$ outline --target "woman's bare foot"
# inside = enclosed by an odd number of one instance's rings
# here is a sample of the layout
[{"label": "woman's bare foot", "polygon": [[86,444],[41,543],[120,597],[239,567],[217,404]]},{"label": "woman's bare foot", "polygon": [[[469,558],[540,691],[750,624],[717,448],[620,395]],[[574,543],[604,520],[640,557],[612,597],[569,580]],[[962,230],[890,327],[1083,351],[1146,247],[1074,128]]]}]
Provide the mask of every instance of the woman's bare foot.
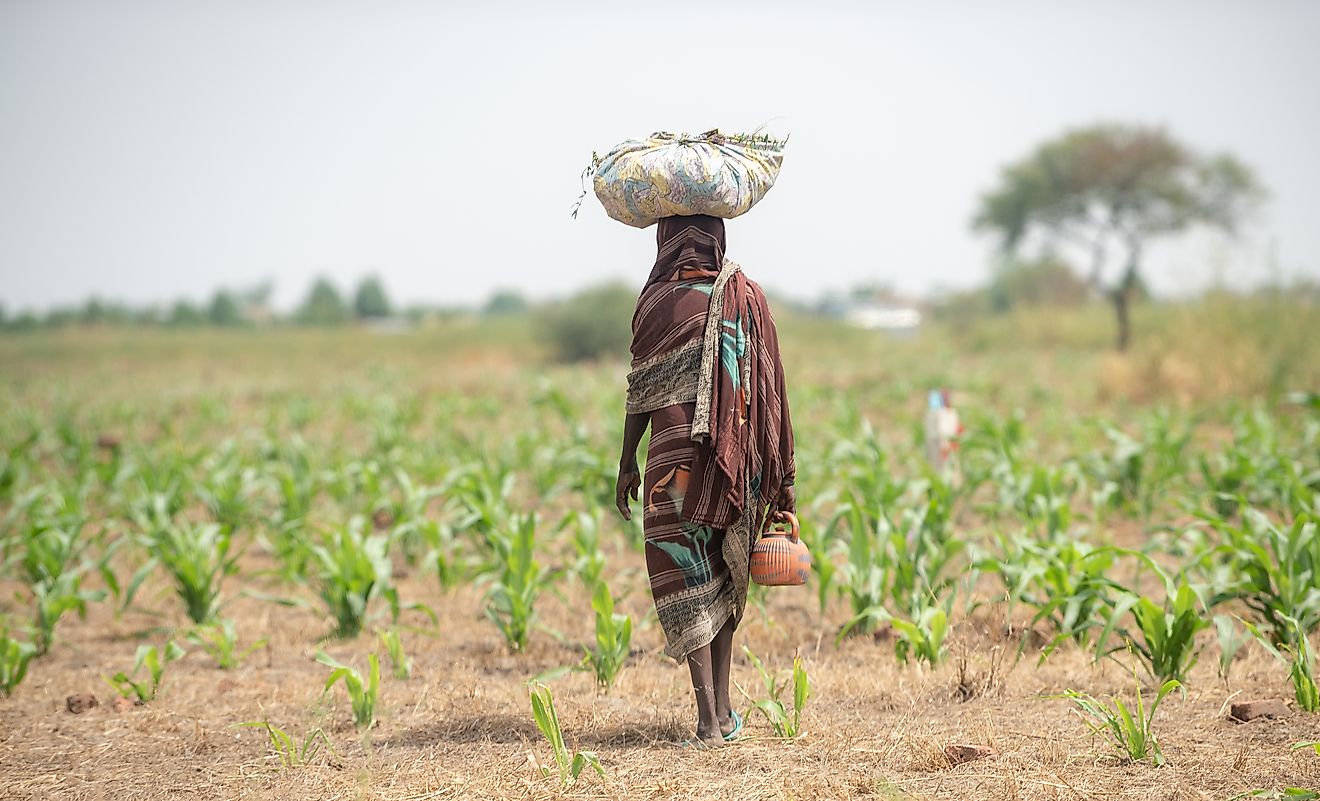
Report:
[{"label": "woman's bare foot", "polygon": [[713,733],[698,730],[696,739],[706,748],[716,748],[724,746],[726,742],[721,731],[717,728]]}]

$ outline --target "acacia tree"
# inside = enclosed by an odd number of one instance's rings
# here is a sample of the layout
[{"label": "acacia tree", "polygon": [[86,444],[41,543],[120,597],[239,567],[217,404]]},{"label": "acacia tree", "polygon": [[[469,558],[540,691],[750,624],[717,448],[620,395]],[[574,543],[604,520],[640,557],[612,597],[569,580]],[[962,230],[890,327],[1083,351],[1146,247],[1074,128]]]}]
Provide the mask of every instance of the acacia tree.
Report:
[{"label": "acacia tree", "polygon": [[1043,249],[1066,247],[1083,250],[1089,263],[1085,281],[1113,304],[1118,326],[1117,344],[1120,351],[1128,347],[1131,337],[1129,305],[1140,283],[1143,251],[1147,241],[1202,225],[1232,234],[1264,194],[1248,167],[1228,155],[1202,156],[1169,136],[1163,129],[1116,125],[1101,125],[1067,132],[1038,146],[1030,155],[1003,168],[999,185],[982,196],[972,227],[997,233],[1005,256],[1015,256],[1031,242]]}]

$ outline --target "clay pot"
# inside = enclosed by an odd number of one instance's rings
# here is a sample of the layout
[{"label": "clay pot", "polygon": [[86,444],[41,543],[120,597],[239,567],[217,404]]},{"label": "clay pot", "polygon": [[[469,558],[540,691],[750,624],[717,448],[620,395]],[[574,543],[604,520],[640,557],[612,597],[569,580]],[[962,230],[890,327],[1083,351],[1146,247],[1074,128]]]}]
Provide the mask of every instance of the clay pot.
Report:
[{"label": "clay pot", "polygon": [[781,528],[764,532],[752,550],[749,566],[750,576],[754,582],[767,586],[797,586],[806,584],[811,568],[811,555],[799,536],[799,522],[793,513],[784,512],[779,515],[780,519],[777,523]]}]

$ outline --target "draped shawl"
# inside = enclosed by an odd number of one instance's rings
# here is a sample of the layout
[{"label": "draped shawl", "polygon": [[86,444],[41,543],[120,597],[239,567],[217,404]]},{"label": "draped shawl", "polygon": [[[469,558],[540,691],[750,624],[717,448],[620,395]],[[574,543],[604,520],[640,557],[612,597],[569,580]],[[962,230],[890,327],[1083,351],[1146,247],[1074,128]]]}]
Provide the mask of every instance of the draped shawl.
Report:
[{"label": "draped shawl", "polygon": [[[657,231],[658,257],[639,299],[633,322],[632,369],[629,375],[628,412],[644,413],[676,403],[695,402],[692,437],[717,467],[713,480],[689,489],[684,501],[683,518],[696,524],[740,529],[733,550],[745,548],[740,560],[744,563],[765,509],[794,478],[793,437],[776,328],[763,291],[725,256],[724,220],[703,215],[660,219]],[[710,283],[709,306],[695,312],[704,318],[704,325],[649,326],[647,311],[669,294],[667,287],[677,282]]]}]

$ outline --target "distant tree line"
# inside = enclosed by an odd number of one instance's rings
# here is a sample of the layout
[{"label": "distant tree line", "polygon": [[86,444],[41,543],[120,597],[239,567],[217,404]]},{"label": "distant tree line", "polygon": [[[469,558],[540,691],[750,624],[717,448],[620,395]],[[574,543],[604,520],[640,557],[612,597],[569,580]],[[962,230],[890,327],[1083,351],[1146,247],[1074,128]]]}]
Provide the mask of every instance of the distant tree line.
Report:
[{"label": "distant tree line", "polygon": [[316,279],[303,302],[291,314],[278,315],[269,302],[274,287],[267,282],[244,290],[218,288],[204,304],[182,299],[166,306],[154,305],[134,306],[93,297],[78,306],[55,307],[44,313],[28,311],[12,315],[0,305],[0,330],[24,330],[70,326],[113,326],[212,327],[231,328],[285,324],[328,326],[387,319],[399,314],[416,317],[420,310],[396,311],[379,277],[372,275],[362,279],[350,297],[345,297],[331,280],[323,277]]}]

